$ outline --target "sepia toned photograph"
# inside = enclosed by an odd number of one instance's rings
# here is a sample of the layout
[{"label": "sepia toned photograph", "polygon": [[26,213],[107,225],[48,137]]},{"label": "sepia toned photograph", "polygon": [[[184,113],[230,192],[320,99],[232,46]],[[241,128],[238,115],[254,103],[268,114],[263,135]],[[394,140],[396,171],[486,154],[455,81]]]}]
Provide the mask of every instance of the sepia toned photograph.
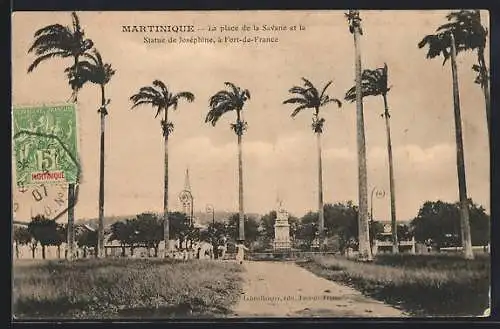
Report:
[{"label": "sepia toned photograph", "polygon": [[12,16],[12,316],[14,320],[118,320],[250,318],[358,318],[485,317],[490,315],[490,58],[489,15],[487,10],[293,10],[211,11],[66,11],[14,12]]}]

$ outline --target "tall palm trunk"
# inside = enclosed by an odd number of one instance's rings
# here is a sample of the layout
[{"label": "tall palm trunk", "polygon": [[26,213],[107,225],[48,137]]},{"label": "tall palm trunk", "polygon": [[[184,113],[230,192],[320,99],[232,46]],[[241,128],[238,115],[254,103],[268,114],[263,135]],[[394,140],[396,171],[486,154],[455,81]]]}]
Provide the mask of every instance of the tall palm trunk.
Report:
[{"label": "tall palm trunk", "polygon": [[481,85],[483,90],[485,100],[485,104],[487,124],[488,134],[488,138],[490,138],[490,119],[491,111],[490,98],[489,79],[484,56],[484,49],[480,49],[478,52],[478,60],[480,68],[481,81],[482,81]]},{"label": "tall palm trunk", "polygon": [[[165,244],[164,255],[165,259],[168,255],[169,249],[169,232],[168,197],[168,136],[169,134],[167,130],[165,130],[169,128],[165,126],[164,130],[164,205],[163,203],[164,209],[164,242]],[[165,125],[168,123],[168,108],[165,108]]]},{"label": "tall palm trunk", "polygon": [[456,57],[456,51],[455,40],[453,34],[450,34],[451,42],[451,62],[453,85],[453,96],[454,110],[457,156],[457,168],[459,189],[460,207],[461,231],[462,244],[465,258],[468,259],[473,259],[474,257],[472,249],[470,229],[468,204],[466,184],[466,179],[464,159],[464,153],[462,135],[462,129],[460,107],[460,103],[457,72]]},{"label": "tall palm trunk", "polygon": [[97,257],[104,257],[104,164],[105,142],[105,121],[106,111],[104,107],[106,103],[105,94],[105,88],[103,84],[101,86],[101,109],[99,110],[100,116],[100,165],[99,188],[99,211],[98,244],[98,250]]},{"label": "tall palm trunk", "polygon": [[68,186],[68,228],[67,226],[68,231],[67,234],[68,260],[72,261],[75,257],[74,238],[74,214],[75,192],[75,184],[70,183]]},{"label": "tall palm trunk", "polygon": [[384,107],[384,114],[386,127],[387,139],[387,146],[389,166],[390,197],[391,214],[392,239],[393,243],[392,250],[394,254],[399,252],[399,247],[397,233],[397,222],[395,200],[395,188],[393,168],[393,162],[392,147],[390,127],[389,112],[387,101],[387,95],[383,93]]},{"label": "tall palm trunk", "polygon": [[368,209],[367,180],[366,150],[363,111],[361,76],[361,57],[359,45],[359,38],[360,34],[359,27],[354,27],[355,61],[356,85],[357,132],[358,164],[358,182],[359,204],[358,226],[359,234],[359,252],[360,260],[365,260],[370,261],[372,258],[369,235]]},{"label": "tall palm trunk", "polygon": [[319,234],[320,243],[323,244],[324,234],[324,216],[323,193],[323,186],[322,171],[321,136],[321,132],[316,132],[317,147],[318,157],[318,206]]},{"label": "tall palm trunk", "polygon": [[68,236],[67,240],[68,252],[68,260],[73,260],[75,257],[74,242],[75,244],[74,237],[74,214],[75,192],[75,184],[70,183],[68,186],[68,230],[67,234]]},{"label": "tall palm trunk", "polygon": [[245,239],[244,222],[244,215],[243,192],[243,176],[242,153],[242,133],[238,133],[237,137],[238,141],[238,162],[239,184],[239,239],[242,243]]},{"label": "tall palm trunk", "polygon": [[[75,184],[70,183],[68,186],[68,217],[67,238],[68,256],[68,260],[72,261],[75,257],[74,238],[74,220],[75,220],[74,216],[75,194]],[[79,69],[78,68],[78,63],[79,57],[75,55],[74,60],[75,70]],[[78,94],[75,89],[74,99],[76,106],[78,103]],[[77,72],[74,73],[77,74]]]},{"label": "tall palm trunk", "polygon": [[[487,123],[488,135],[488,141],[490,138],[490,117],[491,113],[489,81],[489,77],[488,72],[485,61],[484,54],[485,49],[481,47],[478,50],[478,61],[480,69],[481,86],[483,90],[485,101],[485,106]],[[475,10],[479,18],[479,24],[481,24],[480,10]]]}]

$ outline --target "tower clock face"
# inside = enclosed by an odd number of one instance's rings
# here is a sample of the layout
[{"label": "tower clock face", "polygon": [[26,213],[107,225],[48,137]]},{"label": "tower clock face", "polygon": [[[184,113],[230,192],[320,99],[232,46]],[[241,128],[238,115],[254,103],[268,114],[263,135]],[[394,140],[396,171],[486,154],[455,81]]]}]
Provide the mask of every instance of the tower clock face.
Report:
[{"label": "tower clock face", "polygon": [[24,187],[23,188],[15,187],[13,191],[13,216],[15,220],[26,222],[30,221],[34,217],[38,215],[42,215],[50,219],[59,219],[68,209],[68,187],[64,184],[51,185],[43,185]]},{"label": "tower clock face", "polygon": [[179,196],[180,201],[184,204],[187,203],[189,203],[191,200],[191,196],[189,192],[187,191],[182,191]]}]

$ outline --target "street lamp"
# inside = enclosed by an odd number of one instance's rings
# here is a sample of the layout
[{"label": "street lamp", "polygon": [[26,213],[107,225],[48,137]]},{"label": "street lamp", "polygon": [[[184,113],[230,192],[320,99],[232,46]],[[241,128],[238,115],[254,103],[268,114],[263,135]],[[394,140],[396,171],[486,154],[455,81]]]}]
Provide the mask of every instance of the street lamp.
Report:
[{"label": "street lamp", "polygon": [[210,214],[211,212],[212,216],[212,223],[214,226],[215,222],[215,215],[214,208],[212,204],[207,204],[206,207],[206,212]]},{"label": "street lamp", "polygon": [[379,199],[385,197],[385,192],[384,190],[379,188],[376,186],[374,186],[371,192],[370,211],[370,216],[372,223],[374,219],[373,216],[373,200],[374,194]]}]

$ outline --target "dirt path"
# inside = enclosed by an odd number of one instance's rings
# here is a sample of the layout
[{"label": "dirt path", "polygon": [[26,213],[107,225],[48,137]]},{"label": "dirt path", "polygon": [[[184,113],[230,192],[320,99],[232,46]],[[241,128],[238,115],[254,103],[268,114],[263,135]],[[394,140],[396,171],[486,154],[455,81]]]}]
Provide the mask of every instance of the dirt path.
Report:
[{"label": "dirt path", "polygon": [[359,292],[353,289],[319,277],[291,262],[270,262],[266,261],[258,262],[247,261],[243,264],[246,270],[244,274],[243,293],[234,310],[233,316],[244,317],[358,317],[402,317],[406,316],[403,312],[381,302],[365,297]]}]

